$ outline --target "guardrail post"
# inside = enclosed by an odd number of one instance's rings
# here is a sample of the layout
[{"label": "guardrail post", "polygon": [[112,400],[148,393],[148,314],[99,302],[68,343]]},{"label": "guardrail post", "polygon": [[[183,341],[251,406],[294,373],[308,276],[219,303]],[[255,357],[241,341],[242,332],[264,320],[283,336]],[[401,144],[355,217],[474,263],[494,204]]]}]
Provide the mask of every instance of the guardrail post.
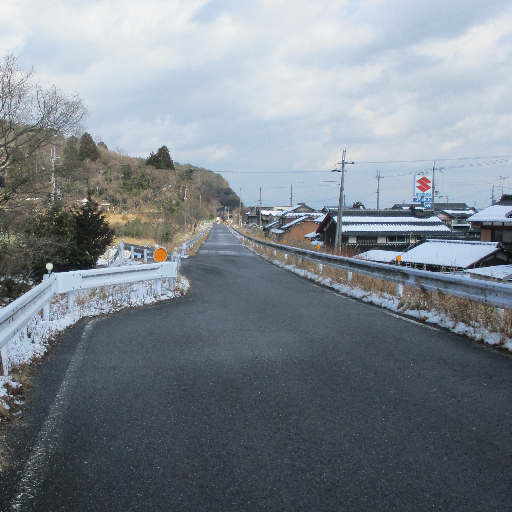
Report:
[{"label": "guardrail post", "polygon": [[403,284],[399,283],[398,285],[397,283],[397,297],[399,298],[403,297],[404,292],[404,288]]},{"label": "guardrail post", "polygon": [[155,280],[155,294],[157,295],[161,295],[161,280],[160,278]]},{"label": "guardrail post", "polygon": [[[49,302],[45,304],[42,311],[42,320],[45,321],[49,321],[50,319],[50,302]],[[49,278],[50,274],[47,274],[43,275],[43,281],[47,280]]]},{"label": "guardrail post", "polygon": [[145,263],[147,262],[148,258],[148,252],[147,248],[144,248],[143,259]]},{"label": "guardrail post", "polygon": [[169,278],[168,281],[169,289],[171,292],[174,288],[174,278]]},{"label": "guardrail post", "polygon": [[182,245],[182,254],[180,255],[185,256],[187,245],[188,244],[184,243]]},{"label": "guardrail post", "polygon": [[71,312],[72,308],[73,310],[74,302],[74,292],[72,291],[68,292],[67,293],[67,303],[68,311]]},{"label": "guardrail post", "polygon": [[50,319],[50,302],[48,302],[48,303],[44,305],[42,312],[42,320],[45,321],[49,321]]},{"label": "guardrail post", "polygon": [[130,251],[130,259],[133,260],[134,260],[134,247],[132,244]]},{"label": "guardrail post", "polygon": [[321,274],[323,271],[323,264],[319,263],[318,264],[318,270]]},{"label": "guardrail post", "polygon": [[0,367],[3,376],[8,376],[9,374],[10,366],[10,362],[9,343],[6,343],[0,350],[0,363],[1,363]]},{"label": "guardrail post", "polygon": [[351,282],[352,280],[352,274],[354,274],[350,271],[348,271],[347,274],[347,278],[348,282]]}]

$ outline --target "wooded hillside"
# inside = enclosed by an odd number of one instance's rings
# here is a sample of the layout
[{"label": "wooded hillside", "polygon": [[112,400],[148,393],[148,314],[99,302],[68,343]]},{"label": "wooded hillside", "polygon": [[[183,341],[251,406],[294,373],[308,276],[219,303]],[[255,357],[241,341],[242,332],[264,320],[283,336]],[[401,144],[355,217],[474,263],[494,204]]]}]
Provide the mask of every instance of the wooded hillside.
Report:
[{"label": "wooded hillside", "polygon": [[[42,276],[46,263],[51,262],[56,271],[95,267],[98,257],[113,240],[114,235],[140,237],[169,245],[179,231],[194,230],[200,220],[213,219],[222,207],[239,207],[239,199],[221,176],[202,168],[174,163],[167,147],[163,146],[144,158],[130,157],[122,151],[110,151],[103,142],[96,143],[90,133],[83,133],[82,123],[88,112],[78,96],[67,93],[53,86],[47,89],[34,81],[32,71],[20,68],[17,56],[9,54],[0,63],[0,304],[16,296]],[[109,226],[109,216],[117,225]]]},{"label": "wooded hillside", "polygon": [[188,164],[178,164],[170,159],[170,167],[150,165],[153,154],[146,158],[135,158],[119,152],[109,150],[105,144],[100,141],[95,147],[98,153],[94,159],[87,157],[81,159],[82,140],[72,137],[66,140],[66,145],[56,151],[63,156],[56,169],[56,184],[57,194],[65,204],[71,204],[87,196],[87,191],[91,192],[94,199],[104,206],[105,210],[117,213],[133,213],[148,217],[164,218],[183,225],[187,214],[187,224],[203,219],[213,219],[222,207],[236,208],[239,206],[239,198],[220,175],[208,170]]}]

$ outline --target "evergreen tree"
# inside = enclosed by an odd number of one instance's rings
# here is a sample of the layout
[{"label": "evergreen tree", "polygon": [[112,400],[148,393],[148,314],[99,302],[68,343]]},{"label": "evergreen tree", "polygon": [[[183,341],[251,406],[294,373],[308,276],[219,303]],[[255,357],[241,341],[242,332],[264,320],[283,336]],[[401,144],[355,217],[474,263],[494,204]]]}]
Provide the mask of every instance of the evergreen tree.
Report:
[{"label": "evergreen tree", "polygon": [[34,255],[30,258],[31,262],[31,267],[33,274],[40,278],[45,272],[45,264],[49,261],[53,262],[55,271],[67,271],[73,268],[70,264],[70,255],[76,254],[75,223],[73,216],[69,211],[64,209],[61,202],[57,200],[48,210],[42,214],[37,215],[27,221],[25,232],[25,238],[29,246],[33,248]]},{"label": "evergreen tree", "polygon": [[152,151],[146,162],[146,165],[152,166],[158,169],[175,169],[174,164],[172,160],[167,146],[161,146],[155,155]]},{"label": "evergreen tree", "polygon": [[74,173],[76,169],[80,167],[81,163],[80,162],[81,159],[79,155],[79,140],[76,136],[72,136],[67,139],[66,144],[63,149],[63,163],[62,167],[69,173]]},{"label": "evergreen tree", "polygon": [[71,211],[64,209],[62,203],[57,202],[49,208],[46,212],[35,217],[27,224],[26,235],[38,254],[34,258],[32,269],[35,275],[42,276],[45,264],[49,261],[53,262],[55,271],[64,271],[94,268],[98,259],[112,242],[114,238],[114,232],[99,209],[98,203],[92,200],[90,193],[87,202],[77,210]]},{"label": "evergreen tree", "polygon": [[96,161],[100,156],[99,151],[95,143],[90,134],[86,132],[82,136],[80,140],[79,157],[80,160],[84,160],[88,158],[92,161]]},{"label": "evergreen tree", "polygon": [[74,268],[80,269],[95,268],[98,257],[102,255],[106,249],[114,240],[114,231],[109,225],[101,211],[97,202],[94,201],[89,192],[88,201],[81,208],[73,212],[75,223],[76,252],[73,263]]}]

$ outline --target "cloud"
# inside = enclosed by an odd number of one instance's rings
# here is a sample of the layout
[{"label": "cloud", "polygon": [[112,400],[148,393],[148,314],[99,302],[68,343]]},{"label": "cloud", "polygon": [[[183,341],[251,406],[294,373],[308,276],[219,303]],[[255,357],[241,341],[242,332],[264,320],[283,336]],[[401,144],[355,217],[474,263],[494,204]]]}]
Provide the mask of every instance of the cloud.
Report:
[{"label": "cloud", "polygon": [[[291,182],[309,181],[302,190],[297,184],[298,199],[329,203],[335,189],[322,183],[333,176],[314,173],[281,174],[285,171],[328,170],[337,163],[345,146],[354,161],[421,160],[511,154],[512,10],[508,1],[454,0],[417,0],[302,0],[277,2],[269,0],[147,0],[143,3],[133,0],[4,0],[0,25],[0,53],[18,52],[28,67],[33,66],[40,82],[79,92],[91,112],[88,130],[112,147],[122,147],[131,154],[145,156],[165,143],[175,158],[225,173],[235,191],[242,187],[248,200],[256,202],[262,181],[271,201],[280,202]],[[361,164],[347,174],[347,202],[365,199],[374,201],[377,168],[390,178],[382,180],[381,203],[387,206],[410,198],[410,175],[427,164],[411,162],[403,164]],[[445,174],[442,194],[460,202],[467,196],[481,205],[488,204],[488,190],[500,175],[509,175],[508,162],[489,165],[483,175],[480,167],[456,169]],[[458,186],[462,172],[477,184],[472,194]],[[232,171],[269,171],[268,175],[226,173]],[[402,172],[406,177],[391,177]]]}]

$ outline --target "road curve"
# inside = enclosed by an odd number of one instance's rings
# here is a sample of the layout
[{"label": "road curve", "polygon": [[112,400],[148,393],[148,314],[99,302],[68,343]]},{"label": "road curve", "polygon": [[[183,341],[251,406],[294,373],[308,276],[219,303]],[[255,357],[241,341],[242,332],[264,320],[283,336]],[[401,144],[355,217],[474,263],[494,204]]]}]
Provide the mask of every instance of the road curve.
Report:
[{"label": "road curve", "polygon": [[192,282],[191,292],[181,300],[133,310],[77,325],[67,333],[54,355],[40,367],[37,387],[26,416],[34,431],[26,435],[25,464],[12,481],[12,493],[4,495],[13,510],[76,511],[431,511],[512,511],[512,443],[510,439],[512,392],[512,358],[443,331],[398,319],[378,308],[343,297],[279,269],[248,253],[223,226],[216,226],[196,257],[185,261],[182,271]]}]

